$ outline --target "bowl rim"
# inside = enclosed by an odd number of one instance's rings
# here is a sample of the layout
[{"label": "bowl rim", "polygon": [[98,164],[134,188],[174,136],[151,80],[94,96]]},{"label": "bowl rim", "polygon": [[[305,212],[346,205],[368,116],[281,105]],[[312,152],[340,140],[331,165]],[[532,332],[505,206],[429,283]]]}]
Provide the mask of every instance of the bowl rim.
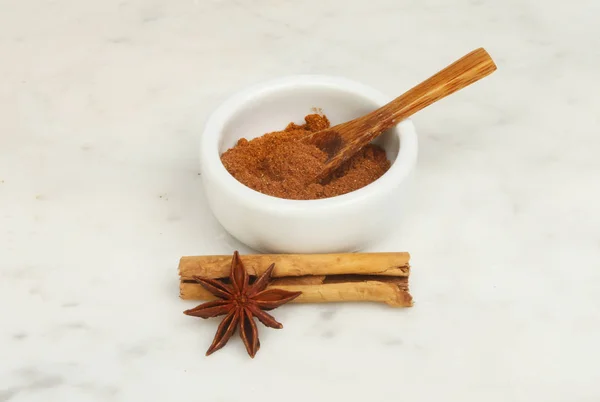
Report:
[{"label": "bowl rim", "polygon": [[219,148],[220,135],[225,125],[241,108],[258,97],[266,96],[270,93],[288,90],[303,86],[321,86],[350,92],[381,106],[390,101],[389,97],[371,87],[356,81],[336,76],[303,74],[286,76],[257,83],[235,93],[220,104],[211,114],[206,121],[200,142],[200,152],[201,174],[204,180],[211,179],[221,183],[223,188],[233,196],[254,204],[258,208],[275,212],[289,213],[314,209],[328,209],[361,202],[370,197],[387,194],[407,179],[416,164],[418,149],[418,143],[416,130],[411,119],[406,119],[397,124],[393,130],[401,145],[395,160],[388,171],[377,180],[355,191],[334,197],[312,200],[295,200],[285,199],[261,193],[241,183],[227,171],[220,159]]}]

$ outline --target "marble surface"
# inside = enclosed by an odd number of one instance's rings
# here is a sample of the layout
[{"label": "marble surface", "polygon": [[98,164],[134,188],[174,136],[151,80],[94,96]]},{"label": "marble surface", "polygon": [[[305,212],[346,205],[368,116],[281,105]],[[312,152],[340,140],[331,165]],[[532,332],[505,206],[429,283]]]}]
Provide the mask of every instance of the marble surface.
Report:
[{"label": "marble surface", "polygon": [[[600,157],[600,37],[598,1],[486,0],[369,1],[167,0],[0,0],[0,401],[297,401],[315,400],[428,401],[549,401],[594,402],[600,400]],[[420,134],[420,158],[409,216],[399,224],[398,233],[372,250],[404,250],[412,252],[414,309],[397,310],[376,305],[290,305],[273,312],[286,326],[281,332],[260,327],[262,347],[254,361],[248,358],[238,338],[209,358],[204,357],[219,320],[203,321],[184,316],[181,311],[196,304],[178,299],[176,268],[180,255],[249,251],[226,234],[207,210],[198,171],[197,147],[202,125],[210,111],[230,93],[258,81],[294,73],[336,74],[364,82],[395,96],[466,52],[483,45],[497,61],[498,71],[490,78],[418,114],[414,119]]]}]

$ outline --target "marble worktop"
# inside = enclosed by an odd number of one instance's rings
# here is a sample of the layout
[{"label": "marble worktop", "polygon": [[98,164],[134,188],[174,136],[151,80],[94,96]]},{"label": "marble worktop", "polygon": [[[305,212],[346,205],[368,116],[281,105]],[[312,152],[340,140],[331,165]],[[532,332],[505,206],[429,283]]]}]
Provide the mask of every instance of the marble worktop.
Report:
[{"label": "marble worktop", "polygon": [[[509,401],[595,402],[600,400],[600,134],[600,33],[598,0],[513,0],[397,1],[147,0],[0,0],[0,401],[296,401],[319,400],[504,402]],[[231,93],[255,82],[295,73],[335,74],[363,82],[395,96],[479,45],[487,48],[499,67],[493,76],[419,113],[414,119],[421,140],[415,191],[396,233],[371,251],[409,251],[412,256],[411,289],[416,305],[408,310],[366,304],[288,305],[273,312],[286,328],[276,331],[259,326],[262,346],[254,361],[248,357],[238,337],[211,357],[203,357],[220,320],[199,320],[181,314],[196,303],[179,300],[176,268],[180,256],[250,251],[227,235],[208,210],[201,185],[197,149],[203,123],[210,112]]]}]

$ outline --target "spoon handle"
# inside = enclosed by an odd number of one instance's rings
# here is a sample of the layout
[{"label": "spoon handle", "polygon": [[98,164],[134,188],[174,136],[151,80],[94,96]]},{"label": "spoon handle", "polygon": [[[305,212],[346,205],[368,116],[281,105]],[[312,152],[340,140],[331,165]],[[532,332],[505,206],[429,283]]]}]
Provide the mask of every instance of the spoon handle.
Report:
[{"label": "spoon handle", "polygon": [[496,65],[485,49],[479,48],[469,53],[382,107],[360,118],[368,121],[372,121],[379,131],[384,131],[392,127],[401,121],[437,101],[487,76],[496,70]]}]

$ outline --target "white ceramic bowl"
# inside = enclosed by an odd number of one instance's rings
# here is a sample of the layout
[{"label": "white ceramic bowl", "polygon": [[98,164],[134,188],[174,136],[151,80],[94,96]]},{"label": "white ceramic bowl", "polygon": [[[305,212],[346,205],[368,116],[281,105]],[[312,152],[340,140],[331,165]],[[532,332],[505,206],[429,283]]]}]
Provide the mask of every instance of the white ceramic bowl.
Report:
[{"label": "white ceramic bowl", "polygon": [[317,200],[288,200],[265,195],[246,187],[229,174],[220,161],[220,155],[242,137],[249,139],[271,132],[284,129],[289,122],[303,123],[304,116],[313,112],[312,108],[321,108],[333,125],[358,117],[388,102],[390,98],[367,86],[343,78],[324,76],[301,75],[287,77],[257,85],[235,94],[218,107],[208,119],[201,140],[201,168],[203,185],[212,212],[224,228],[238,240],[258,251],[268,253],[325,253],[358,251],[391,234],[395,228],[401,225],[401,214],[411,175],[416,163],[418,146],[415,128],[410,120],[406,120],[379,137],[376,142],[383,146],[392,164],[390,168],[381,178],[361,189],[341,196]]}]

